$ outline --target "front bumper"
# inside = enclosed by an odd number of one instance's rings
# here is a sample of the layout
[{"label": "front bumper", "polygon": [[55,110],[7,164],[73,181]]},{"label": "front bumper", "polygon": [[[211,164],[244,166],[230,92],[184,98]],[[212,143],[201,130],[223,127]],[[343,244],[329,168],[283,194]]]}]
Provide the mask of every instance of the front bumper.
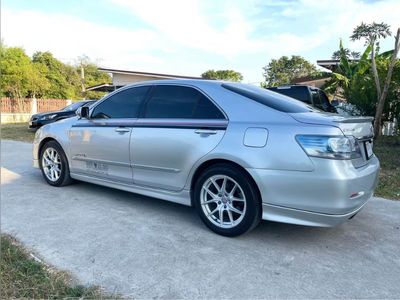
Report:
[{"label": "front bumper", "polygon": [[263,219],[296,224],[315,226],[335,226],[350,218],[359,211],[372,196],[377,183],[380,165],[377,158],[373,156],[366,166],[356,169],[350,160],[333,160],[317,158],[312,159],[315,169],[311,172],[256,169],[248,169],[249,173],[253,176],[260,190],[263,204]]},{"label": "front bumper", "polygon": [[36,168],[40,168],[39,164],[39,160],[37,159],[33,159],[33,167]]},{"label": "front bumper", "polygon": [[29,121],[29,123],[28,127],[31,129],[35,129],[39,128],[44,125],[44,123],[40,121],[31,121],[33,120]]}]

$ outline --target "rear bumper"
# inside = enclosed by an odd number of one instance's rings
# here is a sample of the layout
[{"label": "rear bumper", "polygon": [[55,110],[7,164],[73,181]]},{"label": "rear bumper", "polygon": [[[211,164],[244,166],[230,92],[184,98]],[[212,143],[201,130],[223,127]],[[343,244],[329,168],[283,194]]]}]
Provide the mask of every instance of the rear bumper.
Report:
[{"label": "rear bumper", "polygon": [[325,227],[333,227],[341,224],[351,218],[355,216],[364,206],[366,203],[365,201],[362,206],[351,212],[344,214],[336,215],[324,214],[301,210],[293,209],[285,207],[281,207],[267,204],[263,204],[262,207],[263,211],[262,215],[262,219],[266,220],[279,222],[293,224],[308,226]]},{"label": "rear bumper", "polygon": [[263,219],[296,224],[315,226],[335,226],[345,221],[358,212],[372,196],[377,183],[380,165],[377,158],[373,156],[367,165],[358,169],[354,168],[351,161],[313,158],[314,171],[308,172],[257,169],[248,169],[249,173],[253,176],[260,190],[263,204]]}]

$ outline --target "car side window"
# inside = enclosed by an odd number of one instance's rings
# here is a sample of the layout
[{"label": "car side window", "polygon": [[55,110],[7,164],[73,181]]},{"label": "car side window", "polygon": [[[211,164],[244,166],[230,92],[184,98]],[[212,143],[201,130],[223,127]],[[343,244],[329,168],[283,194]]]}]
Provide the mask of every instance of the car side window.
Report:
[{"label": "car side window", "polygon": [[313,105],[318,108],[322,108],[321,101],[319,94],[317,90],[311,90],[311,93],[313,101]]},{"label": "car side window", "polygon": [[224,117],[220,110],[208,99],[204,95],[194,88],[181,86],[160,85],[155,87],[151,96],[147,103],[144,115],[145,118],[176,118],[193,119],[191,118],[200,119],[224,119]]},{"label": "car side window", "polygon": [[95,107],[91,117],[96,119],[103,118],[137,118],[139,114],[140,108],[149,89],[149,86],[142,86],[140,87],[135,87],[123,90],[111,96]]},{"label": "car side window", "polygon": [[320,100],[321,98],[321,104],[325,107],[329,107],[331,105],[329,100],[325,93],[323,91],[319,90]]}]

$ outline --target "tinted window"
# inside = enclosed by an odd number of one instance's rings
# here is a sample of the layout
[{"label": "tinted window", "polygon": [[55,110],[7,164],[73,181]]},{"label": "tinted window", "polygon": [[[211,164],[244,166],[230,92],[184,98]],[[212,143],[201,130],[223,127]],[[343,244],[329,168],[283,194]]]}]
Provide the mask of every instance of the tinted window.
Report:
[{"label": "tinted window", "polygon": [[319,90],[320,100],[321,98],[321,103],[326,106],[330,106],[331,104],[328,98],[325,93],[321,90]]},{"label": "tinted window", "polygon": [[227,89],[240,95],[248,98],[262,104],[279,111],[290,113],[299,113],[304,112],[313,111],[313,108],[299,101],[271,91],[266,89],[250,85],[235,83],[225,83],[221,85]]},{"label": "tinted window", "polygon": [[223,114],[221,112],[211,101],[202,95],[201,96],[197,104],[197,105],[193,118],[198,119],[223,119],[225,118]]},{"label": "tinted window", "polygon": [[311,90],[311,93],[313,101],[313,105],[319,108],[322,108],[321,101],[318,91],[319,90]]},{"label": "tinted window", "polygon": [[284,87],[280,88],[276,88],[270,89],[273,91],[296,99],[306,103],[311,104],[311,101],[308,88],[306,87],[289,87],[287,88]]},{"label": "tinted window", "polygon": [[147,85],[142,87],[138,87],[126,89],[119,92],[113,95],[96,106],[92,114],[92,118],[137,118],[139,113],[140,107],[149,88]]},{"label": "tinted window", "polygon": [[69,105],[62,109],[64,111],[75,111],[84,104],[86,103],[83,101],[79,101],[81,102],[76,102]]},{"label": "tinted window", "polygon": [[151,97],[147,104],[144,117],[149,118],[182,118],[213,119],[224,118],[222,114],[214,104],[201,93],[195,89],[189,87],[160,85],[155,87]]}]

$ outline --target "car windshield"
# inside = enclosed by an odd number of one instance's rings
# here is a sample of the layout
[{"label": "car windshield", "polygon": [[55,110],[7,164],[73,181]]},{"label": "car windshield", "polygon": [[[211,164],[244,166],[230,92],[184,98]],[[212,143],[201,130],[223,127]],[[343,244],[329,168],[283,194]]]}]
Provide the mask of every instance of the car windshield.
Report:
[{"label": "car windshield", "polygon": [[271,91],[266,89],[251,85],[247,84],[235,83],[223,83],[221,86],[233,92],[267,106],[271,108],[282,112],[291,113],[300,113],[304,112],[317,111],[314,108],[302,102],[286,96]]},{"label": "car windshield", "polygon": [[94,100],[92,101],[81,101],[73,103],[69,105],[62,109],[62,111],[76,111],[79,107],[84,106],[88,106],[88,107],[94,103],[96,101]]},{"label": "car windshield", "polygon": [[79,101],[81,102],[76,102],[69,105],[62,109],[62,111],[75,111],[84,104],[87,102],[85,102]]}]

